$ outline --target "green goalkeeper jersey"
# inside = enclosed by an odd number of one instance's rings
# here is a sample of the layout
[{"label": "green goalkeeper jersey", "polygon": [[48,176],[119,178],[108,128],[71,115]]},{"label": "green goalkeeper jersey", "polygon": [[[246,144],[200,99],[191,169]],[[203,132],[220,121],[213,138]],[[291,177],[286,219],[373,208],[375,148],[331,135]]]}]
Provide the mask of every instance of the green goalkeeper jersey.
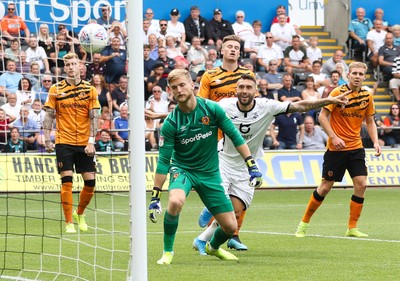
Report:
[{"label": "green goalkeeper jersey", "polygon": [[167,174],[170,166],[179,167],[187,171],[210,173],[214,173],[219,171],[219,165],[217,145],[218,141],[218,127],[232,140],[234,146],[239,146],[246,143],[231,121],[226,115],[223,109],[216,102],[198,97],[196,97],[197,104],[194,110],[188,114],[184,113],[177,106],[167,117],[162,127],[159,145],[159,158],[156,173],[163,174]]}]

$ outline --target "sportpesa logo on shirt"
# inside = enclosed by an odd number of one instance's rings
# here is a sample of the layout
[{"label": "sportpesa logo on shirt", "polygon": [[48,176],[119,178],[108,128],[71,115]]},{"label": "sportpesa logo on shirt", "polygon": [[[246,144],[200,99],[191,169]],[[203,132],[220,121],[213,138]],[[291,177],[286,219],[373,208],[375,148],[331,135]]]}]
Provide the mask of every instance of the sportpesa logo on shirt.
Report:
[{"label": "sportpesa logo on shirt", "polygon": [[201,133],[198,134],[193,137],[189,138],[185,138],[181,140],[181,144],[187,145],[187,144],[203,139],[205,139],[212,135],[212,131],[210,131],[208,132],[203,134]]},{"label": "sportpesa logo on shirt", "polygon": [[60,104],[60,108],[87,108],[87,105],[83,104],[75,103],[68,104],[62,103]]}]

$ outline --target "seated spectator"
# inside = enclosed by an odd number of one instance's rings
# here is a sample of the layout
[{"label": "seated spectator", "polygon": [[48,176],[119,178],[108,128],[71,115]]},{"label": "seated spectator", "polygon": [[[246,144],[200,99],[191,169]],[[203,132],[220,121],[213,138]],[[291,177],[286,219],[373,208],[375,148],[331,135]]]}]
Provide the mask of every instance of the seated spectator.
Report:
[{"label": "seated spectator", "polygon": [[118,37],[120,40],[120,49],[121,49],[125,50],[126,48],[125,43],[126,45],[126,40],[127,34],[125,29],[121,28],[121,23],[118,21],[114,21],[111,25],[111,26],[108,30],[109,39],[111,40],[116,37]]},{"label": "seated spectator", "polygon": [[10,132],[10,138],[4,148],[4,152],[9,153],[17,153],[26,152],[27,150],[27,146],[25,142],[21,139],[20,138],[20,133],[18,128],[17,127],[13,127]]},{"label": "seated spectator", "polygon": [[159,20],[154,18],[154,13],[153,9],[149,8],[147,8],[144,15],[146,19],[147,19],[150,25],[150,28],[157,32],[159,31]]},{"label": "seated spectator", "polygon": [[113,143],[111,138],[110,133],[107,129],[101,129],[100,134],[100,139],[96,141],[95,147],[96,149],[96,151],[103,152],[107,152],[114,151],[115,149],[114,143]]},{"label": "seated spectator", "polygon": [[167,34],[174,36],[177,45],[182,47],[183,49],[186,45],[186,39],[185,28],[182,22],[179,21],[180,15],[180,13],[178,9],[175,8],[171,10],[170,14],[170,18],[171,18],[168,22],[167,30]]},{"label": "seated spectator", "polygon": [[112,100],[113,106],[113,111],[112,111],[114,116],[119,116],[121,107],[120,109],[121,104],[126,103],[128,96],[127,89],[128,91],[128,80],[127,76],[123,75],[119,78],[119,86],[114,89],[111,93]]},{"label": "seated spectator", "polygon": [[148,37],[151,34],[155,34],[156,36],[157,31],[154,29],[150,28],[150,23],[146,18],[144,19],[143,20],[143,44],[149,44]]},{"label": "seated spectator", "polygon": [[94,75],[91,81],[91,85],[95,88],[98,95],[98,98],[101,108],[105,107],[112,108],[112,98],[110,92],[109,93],[107,82],[106,84],[104,77],[101,75],[97,74],[95,75]]},{"label": "seated spectator", "polygon": [[395,47],[400,46],[400,25],[398,24],[395,25],[391,27],[393,28],[391,28],[393,33],[393,44]]},{"label": "seated spectator", "polygon": [[392,104],[390,108],[389,113],[384,119],[383,124],[384,122],[384,134],[383,138],[386,146],[392,146],[400,144],[400,113],[399,106],[396,102],[396,104]]},{"label": "seated spectator", "polygon": [[386,31],[388,31],[390,25],[389,25],[388,21],[387,21],[383,19],[384,13],[383,9],[379,8],[377,8],[374,13],[375,18],[374,21],[377,20],[381,20],[382,22],[382,29]]},{"label": "seated spectator", "polygon": [[150,58],[154,59],[152,60],[157,60],[158,58],[158,43],[157,39],[156,34],[149,34],[148,37],[148,44],[150,47]]},{"label": "seated spectator", "polygon": [[92,77],[90,74],[91,73],[88,73],[86,64],[84,64],[86,63],[82,61],[79,63],[80,77],[81,79],[89,82],[91,81]]},{"label": "seated spectator", "polygon": [[[5,97],[10,93],[14,93],[17,91],[19,82],[23,76],[20,73],[16,72],[16,62],[12,60],[8,60],[6,63],[6,72],[3,73],[0,77],[0,96]],[[1,104],[4,104],[4,100],[3,103]]]},{"label": "seated spectator", "polygon": [[214,49],[209,49],[208,52],[208,59],[212,61],[213,63],[213,68],[216,67],[222,66],[222,60],[219,58],[218,57],[217,51]]},{"label": "seated spectator", "polygon": [[385,37],[385,44],[381,47],[380,48],[378,52],[378,60],[381,72],[383,73],[384,79],[384,80],[388,81],[392,78],[392,74],[394,59],[399,56],[400,56],[400,46],[396,47],[393,44],[393,34],[389,32],[388,32]]},{"label": "seated spectator", "polygon": [[287,19],[286,19],[288,23],[290,23],[290,19],[288,15],[287,17],[286,7],[282,5],[278,5],[276,9],[276,15],[273,19],[271,23],[271,25],[275,23],[279,23],[278,16],[283,14],[284,15],[285,15]]},{"label": "seated spectator", "polygon": [[370,30],[367,34],[367,39],[368,53],[367,55],[369,59],[372,63],[373,69],[374,67],[375,79],[377,80],[376,76],[377,71],[375,68],[377,67],[378,63],[378,54],[379,48],[383,46],[384,45],[386,32],[383,28],[382,20],[375,19],[374,24],[374,29]]},{"label": "seated spectator", "polygon": [[33,120],[27,116],[29,116],[30,109],[29,107],[25,105],[21,107],[20,112],[20,117],[13,123],[13,127],[14,127],[18,128],[21,133],[21,138],[27,145],[27,149],[30,150],[36,150],[38,149],[38,145],[44,146],[44,143],[38,143],[39,132],[40,128],[35,120]]},{"label": "seated spectator", "polygon": [[343,51],[341,50],[336,50],[333,56],[334,57],[329,58],[325,63],[324,61],[321,72],[327,75],[330,75],[331,72],[335,70],[335,65],[340,62],[345,66],[346,72],[348,71],[348,67],[346,63],[344,62],[343,57]]},{"label": "seated spectator", "polygon": [[301,93],[294,88],[293,87],[292,82],[293,80],[291,75],[287,73],[283,75],[283,86],[282,88],[278,90],[278,97],[279,101],[289,101],[293,102],[302,100],[301,97]]},{"label": "seated spectator", "polygon": [[[31,110],[29,112],[28,118],[31,119],[37,123],[38,128],[42,129],[45,115],[45,111],[44,111],[40,100],[38,99],[34,99],[31,106]],[[44,139],[43,139],[41,143],[44,143]]]},{"label": "seated spectator", "polygon": [[325,74],[321,73],[322,64],[321,62],[317,60],[312,64],[312,72],[309,76],[313,77],[314,79],[315,87],[319,93],[321,96],[323,92],[325,86],[329,85],[329,81],[327,76]]},{"label": "seated spectator", "polygon": [[292,24],[287,22],[287,16],[282,14],[278,16],[278,23],[273,24],[271,27],[270,32],[273,34],[274,38],[274,42],[278,45],[284,50],[291,45],[292,45],[292,38],[296,35],[299,41],[299,46],[301,45],[300,38],[296,33]]},{"label": "seated spectator", "polygon": [[302,72],[308,72],[312,70],[308,62],[308,59],[306,49],[302,46],[298,35],[294,35],[292,41],[292,45],[287,47],[284,51],[284,59],[285,71],[286,71],[293,76],[295,73]]},{"label": "seated spectator", "polygon": [[168,84],[167,79],[164,74],[164,70],[165,68],[163,63],[159,62],[158,61],[153,70],[154,70],[154,75],[150,76],[147,81],[147,90],[150,94],[155,85],[156,86],[160,86],[164,92],[166,89]]},{"label": "seated spectator", "polygon": [[[101,129],[111,130],[111,120],[112,114],[110,110],[107,106],[103,106],[101,109],[101,113],[98,119],[98,127],[101,131]],[[100,133],[98,133],[96,137],[96,139],[97,141],[100,137]]]},{"label": "seated spectator", "polygon": [[277,95],[275,95],[274,97],[273,93],[269,93],[268,90],[268,81],[264,79],[261,79],[258,84],[259,92],[258,90],[259,97],[264,98],[271,99],[275,99],[275,96],[277,101]]},{"label": "seated spectator", "polygon": [[118,84],[119,79],[122,75],[126,75],[126,69],[127,55],[126,50],[120,50],[120,40],[117,36],[111,40],[111,45],[106,47],[101,53],[100,64],[104,63],[104,73],[105,81],[110,84]]},{"label": "seated spectator", "polygon": [[175,60],[168,57],[167,54],[166,48],[162,46],[161,45],[158,49],[158,59],[156,60],[156,64],[157,63],[161,62],[164,66],[164,77],[166,77],[169,73],[171,71],[174,69]]},{"label": "seated spectator", "polygon": [[189,71],[193,72],[197,74],[200,70],[204,68],[205,64],[205,62],[208,58],[208,54],[206,49],[204,49],[201,45],[201,40],[197,37],[193,37],[192,41],[192,45],[189,49],[187,55],[187,59],[190,64],[189,67]]},{"label": "seated spectator", "polygon": [[[301,96],[303,100],[316,100],[321,98],[321,96],[319,92],[317,91],[316,86],[314,81],[314,77],[310,76],[309,75],[306,79],[305,84],[306,82],[306,88],[301,92]],[[319,110],[311,110],[307,112],[306,113],[306,114],[312,116],[315,120],[317,117],[317,112],[319,112]]]},{"label": "seated spectator", "polygon": [[168,106],[169,102],[165,100],[164,101],[161,97],[163,91],[162,91],[161,87],[157,86],[154,86],[152,90],[152,95],[146,103],[146,104],[145,108],[153,111],[157,113],[167,113],[168,111]]},{"label": "seated spectator", "polygon": [[203,75],[206,71],[211,70],[214,68],[213,61],[208,59],[209,60],[206,60],[204,69],[200,70],[197,75],[195,82],[198,83],[200,83],[201,79]]},{"label": "seated spectator", "polygon": [[144,67],[144,81],[147,82],[148,76],[149,78],[156,64],[156,61],[150,58],[150,46],[146,44],[144,45],[143,46]]},{"label": "seated spectator", "polygon": [[158,46],[166,46],[166,42],[165,41],[168,34],[167,33],[168,21],[165,19],[161,19],[159,22],[159,30],[156,35],[158,44]]},{"label": "seated spectator", "polygon": [[39,64],[37,62],[33,62],[31,63],[30,64],[30,68],[29,73],[25,74],[24,77],[29,79],[32,85],[32,90],[36,92],[38,91],[41,86],[40,84],[41,76],[39,68]]},{"label": "seated spectator", "polygon": [[16,72],[20,73],[24,75],[28,73],[29,73],[30,69],[30,63],[26,61],[26,55],[25,51],[21,51],[20,54],[20,58],[19,62],[16,63]]},{"label": "seated spectator", "polygon": [[[128,129],[129,131],[128,118],[128,106],[126,103],[122,103],[124,104],[121,104],[120,112],[120,116],[116,117],[112,122],[111,127],[112,127],[113,135],[112,133],[113,140],[115,144],[116,149],[126,151],[128,150],[128,140],[129,134]],[[117,131],[113,131],[114,130],[119,130]]]},{"label": "seated spectator", "polygon": [[331,72],[330,82],[328,86],[326,86],[322,95],[322,98],[324,98],[328,97],[330,93],[331,93],[333,89],[339,86],[340,74],[338,71],[335,70]]},{"label": "seated spectator", "polygon": [[268,82],[268,92],[273,95],[275,100],[278,95],[278,90],[282,88],[283,87],[283,83],[282,82],[283,76],[282,74],[277,72],[278,64],[278,60],[274,59],[271,59],[268,64],[268,69],[269,67],[268,73],[267,73],[261,78],[264,79]]},{"label": "seated spectator", "polygon": [[245,15],[244,11],[240,10],[239,9],[236,13],[236,22],[232,24],[232,27],[236,36],[239,36],[240,40],[244,42],[247,38],[249,36],[254,33],[254,32],[253,28],[251,24],[247,22],[245,22]]},{"label": "seated spectator", "polygon": [[222,43],[224,37],[230,35],[234,35],[234,32],[232,26],[230,22],[222,18],[222,13],[221,9],[217,8],[213,10],[213,17],[209,22],[211,28],[216,40],[215,44],[218,51],[219,50],[221,49]]},{"label": "seated spectator", "polygon": [[18,90],[16,92],[17,100],[17,104],[22,106],[23,105],[30,107],[35,97],[35,93],[32,89],[32,85],[29,79],[25,78],[22,78],[19,82],[18,86]]},{"label": "seated spectator", "polygon": [[96,74],[104,76],[104,64],[102,63],[100,63],[101,57],[101,53],[96,52],[92,54],[92,61],[88,64],[87,69],[88,74],[93,77]]},{"label": "seated spectator", "polygon": [[4,109],[0,108],[0,150],[3,150],[4,146],[4,145],[7,141],[7,134],[8,130],[13,126],[9,125],[15,120],[15,117],[11,117],[8,115],[6,113]]},{"label": "seated spectator", "polygon": [[[304,127],[303,120],[300,114],[296,112],[294,113],[280,114],[276,116],[273,122],[270,127],[270,134],[273,141],[272,146],[278,149],[302,149],[302,144],[304,140]],[[278,134],[275,133],[275,128],[278,127]],[[299,136],[297,139],[297,132],[299,130]]]},{"label": "seated spectator", "polygon": [[348,81],[348,73],[343,63],[341,62],[340,62],[335,65],[335,70],[339,72],[340,75],[339,84],[340,85],[346,84]]},{"label": "seated spectator", "polygon": [[52,85],[52,76],[47,74],[43,76],[42,81],[42,87],[39,88],[35,95],[35,99],[39,99],[40,100],[42,105],[46,102],[49,90]]},{"label": "seated spectator", "polygon": [[63,33],[58,33],[54,45],[50,50],[50,57],[49,64],[51,72],[53,73],[56,78],[56,80],[59,80],[64,70],[64,62],[63,57],[67,54],[71,52],[72,52],[71,48],[69,44],[67,44],[67,39],[65,34]]},{"label": "seated spectator", "polygon": [[356,11],[357,18],[352,20],[349,25],[348,29],[349,33],[349,38],[352,42],[351,48],[356,50],[356,54],[355,56],[362,60],[363,58],[361,57],[362,53],[367,51],[367,45],[366,41],[367,37],[367,33],[373,28],[373,24],[369,18],[365,18],[365,10],[360,7]]},{"label": "seated spectator", "polygon": [[38,38],[38,45],[44,49],[46,53],[46,56],[49,57],[51,48],[53,47],[53,43],[54,41],[53,37],[50,36],[49,32],[49,28],[47,24],[46,23],[42,23],[39,27]]},{"label": "seated spectator", "polygon": [[293,23],[293,27],[296,33],[297,36],[298,34],[302,47],[303,45],[306,49],[309,45],[309,40],[305,39],[302,35],[302,32],[299,26],[294,24]]},{"label": "seated spectator", "polygon": [[19,63],[21,58],[21,52],[20,43],[18,38],[15,38],[11,41],[10,46],[10,47],[5,49],[5,55],[4,57],[8,60],[12,60],[16,62],[17,63]]},{"label": "seated spectator", "polygon": [[261,46],[265,44],[266,40],[266,36],[261,32],[262,25],[261,21],[257,20],[255,20],[252,25],[253,29],[253,34],[248,35],[247,37],[244,44],[244,49],[245,57],[250,58],[253,62],[254,66],[256,63],[258,52]]},{"label": "seated spectator", "polygon": [[[306,115],[304,119],[304,135],[302,143],[302,148],[305,149],[325,149],[325,148],[328,138],[327,134],[318,126],[315,126],[315,122],[313,117],[309,115]],[[299,143],[300,139],[300,132],[298,132],[297,135],[297,140]]]},{"label": "seated spectator", "polygon": [[317,36],[313,36],[309,38],[310,44],[306,49],[307,53],[307,57],[309,58],[309,62],[312,67],[313,62],[318,60],[318,61],[322,62],[322,53],[321,49],[317,47],[318,43],[318,38]]},{"label": "seated spectator", "polygon": [[200,15],[200,9],[196,6],[192,6],[190,9],[190,15],[185,19],[184,24],[186,36],[186,42],[192,43],[194,37],[197,37],[202,45],[215,45],[215,37],[209,24],[207,20]]},{"label": "seated spectator", "polygon": [[97,20],[97,24],[101,25],[102,26],[107,30],[111,27],[115,20],[112,16],[111,18],[111,9],[110,5],[106,4],[102,4],[100,7],[101,11],[101,15]]},{"label": "seated spectator", "polygon": [[11,41],[14,39],[18,39],[24,35],[27,44],[30,37],[30,32],[24,20],[20,17],[16,15],[16,7],[15,3],[10,2],[12,3],[8,3],[7,11],[9,12],[5,15],[1,21],[1,31],[3,40]]},{"label": "seated spectator", "polygon": [[45,73],[50,73],[50,69],[48,60],[47,55],[45,51],[42,47],[38,46],[38,40],[39,39],[31,37],[29,43],[29,48],[25,51],[26,55],[26,61],[30,63],[35,62],[39,64],[39,66],[40,72]]},{"label": "seated spectator", "polygon": [[186,60],[183,53],[186,53],[188,49],[185,44],[183,48],[182,48],[180,44],[179,46],[176,44],[175,37],[171,35],[167,35],[169,36],[166,36],[166,48],[165,46],[167,57],[171,59],[176,59],[174,58],[179,57]]},{"label": "seated spectator", "polygon": [[10,119],[16,120],[16,119],[20,118],[20,113],[21,105],[18,105],[17,102],[17,97],[15,93],[9,93],[7,97],[7,103],[3,104],[1,107],[6,113],[6,115],[10,117]]}]

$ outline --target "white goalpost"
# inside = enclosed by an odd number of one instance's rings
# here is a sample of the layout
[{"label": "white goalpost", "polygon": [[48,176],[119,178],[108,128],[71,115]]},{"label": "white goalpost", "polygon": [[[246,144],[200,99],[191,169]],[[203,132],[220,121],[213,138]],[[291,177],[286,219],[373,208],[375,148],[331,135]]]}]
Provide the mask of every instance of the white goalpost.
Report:
[{"label": "white goalpost", "polygon": [[[96,193],[85,212],[89,228],[86,233],[78,230],[76,234],[65,233],[65,222],[60,200],[61,179],[57,172],[55,154],[30,150],[18,153],[0,153],[0,280],[75,280],[79,281],[110,280],[147,280],[146,194],[145,189],[145,161],[143,111],[143,103],[128,98],[130,131],[134,128],[134,134],[129,133],[129,152],[113,152],[97,153]],[[49,31],[54,38],[60,24],[64,24],[67,29],[76,33],[91,19],[101,16],[101,6],[110,4],[113,17],[122,22],[126,12],[126,26],[129,33],[127,39],[128,75],[128,91],[131,97],[143,98],[136,93],[143,93],[142,24],[142,1],[68,0],[64,1],[46,0],[15,0],[16,14],[24,19],[31,32],[31,37],[37,37],[41,24],[47,24]],[[83,186],[83,180],[79,174],[73,174],[73,203],[75,209],[79,201],[79,193]],[[0,0],[0,11],[6,15],[9,1]],[[20,50],[24,50],[29,46],[23,45]],[[29,74],[21,70],[23,75]],[[2,63],[5,69],[4,59]]]}]

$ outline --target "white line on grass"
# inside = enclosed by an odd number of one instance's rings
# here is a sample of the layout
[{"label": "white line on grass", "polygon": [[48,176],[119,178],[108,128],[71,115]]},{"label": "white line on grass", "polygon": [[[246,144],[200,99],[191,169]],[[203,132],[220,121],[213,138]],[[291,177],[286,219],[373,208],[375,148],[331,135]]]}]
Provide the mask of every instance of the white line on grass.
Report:
[{"label": "white line on grass", "polygon": [[23,281],[33,281],[38,279],[28,279],[20,277],[7,276],[1,275],[0,274],[0,279],[12,280]]}]

